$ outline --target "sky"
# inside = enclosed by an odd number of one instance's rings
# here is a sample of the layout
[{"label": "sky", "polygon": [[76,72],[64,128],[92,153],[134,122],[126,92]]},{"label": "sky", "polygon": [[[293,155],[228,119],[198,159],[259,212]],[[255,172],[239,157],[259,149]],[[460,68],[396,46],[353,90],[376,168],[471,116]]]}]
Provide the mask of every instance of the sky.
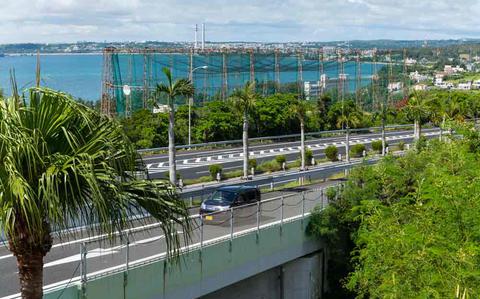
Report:
[{"label": "sky", "polygon": [[476,0],[314,0],[224,0],[108,0],[0,0],[0,44],[9,43],[39,42],[48,43],[86,41],[142,41],[147,40],[170,41],[194,41],[194,24],[206,23],[207,32],[206,37],[207,41],[252,41],[264,42],[313,41],[391,39],[441,39],[476,38],[480,37],[480,1]]}]

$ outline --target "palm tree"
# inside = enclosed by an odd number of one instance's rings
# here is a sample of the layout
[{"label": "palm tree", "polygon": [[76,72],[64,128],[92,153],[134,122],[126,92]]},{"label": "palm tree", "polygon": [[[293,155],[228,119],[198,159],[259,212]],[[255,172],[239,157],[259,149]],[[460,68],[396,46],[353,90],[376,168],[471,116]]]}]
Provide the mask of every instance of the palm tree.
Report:
[{"label": "palm tree", "polygon": [[337,128],[341,128],[346,130],[346,159],[348,163],[350,160],[350,152],[349,154],[350,148],[350,128],[358,126],[361,122],[362,118],[362,114],[352,102],[352,105],[342,105],[342,114],[338,117],[337,122]]},{"label": "palm tree", "polygon": [[301,145],[301,151],[300,149],[301,157],[301,171],[305,170],[305,132],[304,127],[305,123],[305,119],[310,107],[309,108],[308,102],[300,98],[297,98],[291,107],[291,109],[293,113],[298,119],[300,123]]},{"label": "palm tree", "polygon": [[243,175],[244,179],[248,179],[248,162],[249,158],[248,141],[248,125],[249,127],[248,119],[249,113],[254,109],[257,99],[257,95],[255,89],[255,82],[251,81],[252,82],[247,82],[243,88],[235,90],[231,97],[231,99],[233,106],[241,116],[243,119],[243,137],[242,135],[243,143]]},{"label": "palm tree", "polygon": [[415,91],[406,104],[403,108],[406,113],[406,115],[409,119],[414,121],[414,140],[416,141],[420,139],[421,133],[421,121],[430,115],[430,109],[431,109],[429,100],[426,98],[425,94],[421,92]]},{"label": "palm tree", "polygon": [[[19,102],[16,98],[0,99],[0,174],[0,228],[7,237],[9,249],[17,259],[22,298],[33,299],[42,298],[43,272],[43,258],[51,249],[54,237],[68,237],[72,225],[91,225],[93,220],[101,225],[92,225],[86,230],[87,234],[107,234],[113,237],[115,233],[131,226],[132,222],[127,218],[133,215],[146,215],[146,211],[160,221],[170,254],[179,252],[180,238],[174,225],[179,226],[188,234],[189,230],[188,211],[169,182],[155,183],[135,178],[135,171],[139,162],[137,153],[120,126],[116,122],[73,100],[65,94],[44,88],[30,89],[29,98]],[[144,218],[140,217],[134,220],[142,222]]]},{"label": "palm tree", "polygon": [[167,79],[167,84],[157,84],[156,89],[156,94],[158,99],[162,95],[166,95],[167,99],[167,104],[169,107],[169,125],[168,129],[169,153],[169,179],[172,184],[176,185],[177,181],[176,172],[176,157],[174,129],[175,121],[175,99],[178,97],[184,97],[188,98],[194,95],[194,87],[190,80],[182,78],[177,80],[174,82],[172,78],[171,69],[164,67],[163,72]]},{"label": "palm tree", "polygon": [[389,115],[395,116],[395,110],[394,110],[389,107],[384,103],[380,103],[380,110],[376,111],[373,115],[374,120],[375,119],[380,119],[381,123],[381,130],[382,150],[382,156],[385,156],[386,152],[386,130],[385,132],[386,121]]}]

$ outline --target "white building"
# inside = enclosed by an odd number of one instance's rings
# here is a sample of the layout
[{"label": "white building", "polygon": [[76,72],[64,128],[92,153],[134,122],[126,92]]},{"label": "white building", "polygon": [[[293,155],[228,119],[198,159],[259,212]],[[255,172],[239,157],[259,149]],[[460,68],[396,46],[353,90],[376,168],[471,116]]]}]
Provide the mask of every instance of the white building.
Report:
[{"label": "white building", "polygon": [[402,89],[403,85],[403,83],[401,82],[392,82],[394,83],[389,83],[388,86],[388,91],[391,92],[398,91]]},{"label": "white building", "polygon": [[461,90],[470,90],[472,87],[472,82],[467,82],[465,83],[459,83],[456,89]]},{"label": "white building", "polygon": [[322,75],[321,80],[322,81],[305,81],[304,84],[304,92],[306,100],[310,100],[310,97],[316,97],[320,95],[323,88],[325,88],[326,77],[322,77],[326,75]]},{"label": "white building", "polygon": [[409,77],[412,81],[413,80],[418,83],[418,82],[425,81],[426,81],[430,78],[426,75],[421,74],[417,71],[409,73]]},{"label": "white building", "polygon": [[417,91],[424,91],[428,89],[427,85],[425,84],[417,84],[413,86],[413,89]]}]

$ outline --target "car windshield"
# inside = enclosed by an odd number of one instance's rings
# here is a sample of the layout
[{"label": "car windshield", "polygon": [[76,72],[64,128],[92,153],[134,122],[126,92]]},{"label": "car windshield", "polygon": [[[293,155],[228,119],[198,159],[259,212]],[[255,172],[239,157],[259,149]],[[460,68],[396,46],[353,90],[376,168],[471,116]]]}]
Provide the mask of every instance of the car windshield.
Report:
[{"label": "car windshield", "polygon": [[209,199],[209,204],[230,204],[235,200],[236,194],[235,192],[225,191],[217,190]]}]

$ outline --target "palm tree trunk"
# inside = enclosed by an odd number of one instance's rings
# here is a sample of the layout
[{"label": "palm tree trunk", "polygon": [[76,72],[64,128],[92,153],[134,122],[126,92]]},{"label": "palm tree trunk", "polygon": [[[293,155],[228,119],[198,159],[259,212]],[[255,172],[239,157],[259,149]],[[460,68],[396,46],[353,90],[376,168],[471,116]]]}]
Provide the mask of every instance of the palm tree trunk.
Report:
[{"label": "palm tree trunk", "polygon": [[169,125],[168,129],[169,151],[169,176],[170,182],[174,185],[176,185],[176,159],[175,157],[176,155],[174,130],[174,126],[175,118],[173,105],[171,105],[169,113]]},{"label": "palm tree trunk", "polygon": [[302,120],[300,121],[301,139],[301,169],[302,171],[305,170],[305,143],[304,126],[304,121]]},{"label": "palm tree trunk", "polygon": [[382,156],[385,156],[386,152],[386,141],[385,124],[385,120],[382,116],[381,123],[381,129],[382,147]]},{"label": "palm tree trunk", "polygon": [[420,139],[421,133],[420,121],[419,120],[415,120],[414,123],[414,140],[417,141]]},{"label": "palm tree trunk", "polygon": [[248,117],[246,112],[244,113],[243,128],[243,157],[244,155],[243,164],[243,168],[244,178],[247,179],[248,177],[248,162],[249,158],[248,143]]},{"label": "palm tree trunk", "polygon": [[346,128],[346,161],[349,162],[350,162],[350,152],[349,154],[350,148],[350,143],[349,145],[350,137],[350,130],[348,126]]},{"label": "palm tree trunk", "polygon": [[20,286],[21,297],[24,299],[41,299],[43,296],[43,253],[40,251],[36,251],[34,252],[30,252],[27,254],[19,254],[16,256],[17,260],[17,264],[19,272]]},{"label": "palm tree trunk", "polygon": [[50,227],[45,221],[44,226],[44,234],[40,236],[30,236],[21,224],[24,223],[19,215],[19,219],[16,225],[16,232],[14,237],[9,236],[9,248],[17,260],[17,264],[19,277],[21,298],[26,299],[39,299],[43,298],[43,258],[50,250],[54,241],[50,233]]}]

